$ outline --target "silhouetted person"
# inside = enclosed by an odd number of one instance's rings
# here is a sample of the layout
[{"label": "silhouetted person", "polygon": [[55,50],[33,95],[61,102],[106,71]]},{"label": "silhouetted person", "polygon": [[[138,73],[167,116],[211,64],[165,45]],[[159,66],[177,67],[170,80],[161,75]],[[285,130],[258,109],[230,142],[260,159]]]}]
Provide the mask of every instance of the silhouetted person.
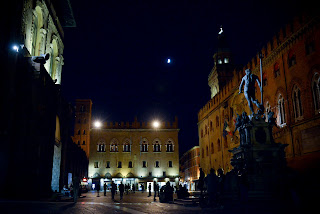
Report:
[{"label": "silhouetted person", "polygon": [[78,175],[75,175],[73,178],[72,182],[73,188],[73,195],[74,201],[76,204],[78,197],[79,193],[80,181],[80,177],[79,179]]},{"label": "silhouetted person", "polygon": [[99,193],[100,191],[100,181],[97,185],[96,189],[97,191],[97,197],[100,197]]},{"label": "silhouetted person", "polygon": [[144,186],[145,185],[141,184],[142,194],[144,191]]},{"label": "silhouetted person", "polygon": [[212,168],[211,167],[210,173],[206,178],[207,186],[207,190],[209,198],[209,204],[214,205],[216,198],[217,186],[218,182],[218,178],[215,173],[215,170]]},{"label": "silhouetted person", "polygon": [[199,179],[198,188],[199,188],[201,192],[201,197],[203,193],[204,184],[204,181],[205,175],[201,167],[200,169],[200,175]]},{"label": "silhouetted person", "polygon": [[152,196],[151,195],[151,183],[149,183],[148,190],[149,190],[149,194],[148,197]]},{"label": "silhouetted person", "polygon": [[156,201],[157,189],[157,184],[155,180],[154,182],[154,201]]},{"label": "silhouetted person", "polygon": [[106,183],[104,183],[104,196],[106,196],[106,191],[107,187]]},{"label": "silhouetted person", "polygon": [[255,103],[255,105],[259,108],[261,108],[260,104],[255,97],[255,82],[257,82],[261,92],[261,84],[258,77],[259,76],[253,75],[250,69],[246,69],[245,71],[246,75],[243,77],[239,87],[239,95],[242,91],[242,87],[244,83],[244,94],[246,99],[247,99],[249,107],[252,113],[254,114],[253,104],[251,103]]},{"label": "silhouetted person", "polygon": [[117,188],[115,183],[112,181],[111,186],[111,187],[112,200],[114,200],[115,193]]},{"label": "silhouetted person", "polygon": [[121,182],[119,186],[120,198],[121,201],[123,199],[124,187],[123,183]]},{"label": "silhouetted person", "polygon": [[132,188],[133,193],[135,193],[135,183],[134,185],[133,183]]}]

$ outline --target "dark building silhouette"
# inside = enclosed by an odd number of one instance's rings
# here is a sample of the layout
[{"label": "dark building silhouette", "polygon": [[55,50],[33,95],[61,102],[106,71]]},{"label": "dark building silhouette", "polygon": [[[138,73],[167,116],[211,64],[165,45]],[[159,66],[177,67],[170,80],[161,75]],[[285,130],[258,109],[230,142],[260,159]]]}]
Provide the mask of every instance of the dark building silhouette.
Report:
[{"label": "dark building silhouette", "polygon": [[[1,162],[0,168],[1,174],[0,179],[2,186],[0,197],[16,197],[31,198],[49,196],[52,192],[61,190],[63,186],[68,184],[68,173],[77,173],[81,176],[87,176],[88,161],[84,151],[72,143],[71,134],[72,129],[70,129],[73,116],[73,107],[62,98],[60,89],[63,60],[63,26],[75,26],[70,5],[67,0],[54,1],[44,0],[29,0],[23,1],[13,0],[6,3],[6,17],[1,17],[0,22],[2,27],[0,44],[1,98],[0,111],[2,115],[0,132],[1,144],[0,158]],[[28,194],[16,194],[22,190]]]}]

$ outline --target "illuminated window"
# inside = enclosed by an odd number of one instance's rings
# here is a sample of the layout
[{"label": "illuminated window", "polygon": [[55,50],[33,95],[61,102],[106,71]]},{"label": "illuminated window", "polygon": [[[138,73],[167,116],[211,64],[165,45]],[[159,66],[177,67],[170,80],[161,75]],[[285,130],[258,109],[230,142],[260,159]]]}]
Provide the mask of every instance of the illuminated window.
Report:
[{"label": "illuminated window", "polygon": [[123,152],[131,152],[131,147],[130,140],[127,139],[124,143],[123,148]]},{"label": "illuminated window", "polygon": [[279,63],[275,63],[274,66],[274,76],[275,78],[280,76],[280,68]]},{"label": "illuminated window", "polygon": [[105,152],[106,151],[106,147],[105,143],[99,142],[97,145],[97,152]]},{"label": "illuminated window", "polygon": [[296,63],[296,57],[295,53],[291,50],[288,55],[288,66],[291,67],[295,65]]},{"label": "illuminated window", "polygon": [[280,93],[278,100],[278,115],[277,117],[278,121],[278,125],[284,125],[286,122],[285,108],[284,99]]},{"label": "illuminated window", "polygon": [[224,63],[229,63],[229,58],[224,58]]},{"label": "illuminated window", "polygon": [[159,141],[160,140],[155,140],[153,144],[153,152],[161,152],[161,145]]},{"label": "illuminated window", "polygon": [[312,82],[312,86],[313,100],[314,104],[315,112],[318,113],[320,112],[319,109],[320,111],[320,77],[318,73],[314,73],[316,74],[313,77]]},{"label": "illuminated window", "polygon": [[219,63],[217,64],[222,64],[222,59],[220,58],[218,58],[217,62]]},{"label": "illuminated window", "polygon": [[301,92],[299,88],[298,88],[296,84],[293,88],[292,98],[294,111],[294,115],[296,120],[301,120],[303,116],[302,104],[301,99]]},{"label": "illuminated window", "polygon": [[174,146],[172,141],[170,140],[168,140],[166,144],[166,152],[173,152],[174,150]]},{"label": "illuminated window", "polygon": [[117,139],[114,138],[114,140],[113,138],[110,144],[110,152],[118,152],[118,143]]}]

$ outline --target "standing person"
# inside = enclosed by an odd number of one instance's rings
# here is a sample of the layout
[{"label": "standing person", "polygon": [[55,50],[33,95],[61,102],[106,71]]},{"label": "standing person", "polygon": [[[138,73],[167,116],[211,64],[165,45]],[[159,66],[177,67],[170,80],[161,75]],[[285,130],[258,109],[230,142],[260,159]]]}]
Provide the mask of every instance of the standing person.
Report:
[{"label": "standing person", "polygon": [[115,192],[116,192],[116,188],[117,188],[115,183],[112,181],[111,186],[111,187],[112,200],[114,200]]},{"label": "standing person", "polygon": [[104,196],[106,196],[106,191],[107,187],[106,183],[104,183]]},{"label": "standing person", "polygon": [[150,182],[148,188],[149,192],[149,196],[148,197],[152,196],[151,195],[151,184]]},{"label": "standing person", "polygon": [[75,176],[74,176],[72,181],[73,189],[73,195],[74,203],[76,203],[78,198],[79,192],[80,183],[80,179],[76,173]]},{"label": "standing person", "polygon": [[100,189],[100,180],[99,183],[98,183],[96,188],[97,192],[97,197],[100,197],[99,193]]},{"label": "standing person", "polygon": [[123,183],[121,182],[119,186],[120,198],[121,201],[123,199],[124,187]]},{"label": "standing person", "polygon": [[156,201],[157,189],[157,184],[155,180],[154,182],[154,201]]},{"label": "standing person", "polygon": [[202,196],[204,187],[204,181],[205,175],[201,167],[200,170],[200,175],[199,179],[198,188],[199,188],[201,192],[201,196]]},{"label": "standing person", "polygon": [[132,184],[132,190],[134,194],[135,192],[135,184]]},{"label": "standing person", "polygon": [[144,191],[144,184],[141,184],[142,194]]}]

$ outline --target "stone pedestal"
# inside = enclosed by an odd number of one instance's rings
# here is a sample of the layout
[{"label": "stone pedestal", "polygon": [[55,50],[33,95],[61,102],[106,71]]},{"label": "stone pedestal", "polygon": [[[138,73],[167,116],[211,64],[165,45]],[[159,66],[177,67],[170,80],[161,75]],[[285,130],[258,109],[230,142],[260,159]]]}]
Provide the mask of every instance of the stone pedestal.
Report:
[{"label": "stone pedestal", "polygon": [[229,151],[233,153],[233,158],[231,159],[231,163],[235,170],[239,173],[239,177],[244,176],[248,185],[248,196],[254,198],[260,198],[267,199],[276,195],[281,191],[281,186],[283,186],[283,177],[286,166],[285,155],[284,148],[288,145],[273,142],[272,129],[273,124],[266,122],[264,117],[260,115],[253,115],[249,120],[245,121],[238,127],[240,135],[240,146]]}]

